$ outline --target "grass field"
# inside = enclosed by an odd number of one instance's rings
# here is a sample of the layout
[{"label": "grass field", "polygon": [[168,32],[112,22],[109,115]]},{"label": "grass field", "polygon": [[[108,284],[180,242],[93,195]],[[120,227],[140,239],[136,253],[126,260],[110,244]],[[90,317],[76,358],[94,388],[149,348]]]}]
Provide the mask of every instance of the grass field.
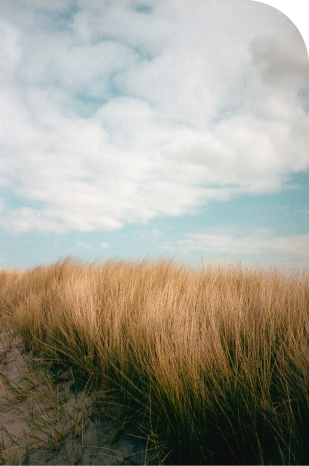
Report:
[{"label": "grass field", "polygon": [[[98,401],[101,393],[108,394],[106,403],[121,407],[122,426],[138,425],[147,451],[152,453],[146,461],[164,464],[309,464],[309,271],[293,272],[275,268],[245,267],[239,263],[203,265],[199,270],[167,260],[134,262],[130,261],[108,261],[102,264],[85,264],[68,258],[51,266],[42,266],[26,271],[0,270],[0,305],[2,328],[11,335],[11,340],[20,336],[24,345],[24,352],[45,361],[51,374],[56,370],[71,371],[76,393],[91,395]],[[5,443],[0,447],[0,458],[5,464]],[[78,428],[86,428],[80,418]],[[14,390],[7,381],[8,390]]]}]

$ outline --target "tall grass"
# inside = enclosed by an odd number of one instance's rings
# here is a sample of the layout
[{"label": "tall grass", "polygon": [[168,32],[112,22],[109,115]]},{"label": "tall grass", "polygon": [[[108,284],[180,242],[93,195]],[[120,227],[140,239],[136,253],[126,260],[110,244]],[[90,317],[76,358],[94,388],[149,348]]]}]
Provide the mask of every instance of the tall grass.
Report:
[{"label": "tall grass", "polygon": [[226,265],[210,264],[197,270],[169,261],[108,261],[101,265],[81,263],[75,260],[63,260],[52,266],[42,266],[23,272],[3,270],[0,274],[0,311],[22,337],[27,347],[51,359],[70,366],[76,375],[85,380],[91,379],[95,390],[112,389],[116,400],[126,406],[128,415],[143,424],[148,441],[156,445],[161,463],[176,464],[302,464],[309,463],[309,272],[289,273],[283,270],[245,267],[238,263]]}]

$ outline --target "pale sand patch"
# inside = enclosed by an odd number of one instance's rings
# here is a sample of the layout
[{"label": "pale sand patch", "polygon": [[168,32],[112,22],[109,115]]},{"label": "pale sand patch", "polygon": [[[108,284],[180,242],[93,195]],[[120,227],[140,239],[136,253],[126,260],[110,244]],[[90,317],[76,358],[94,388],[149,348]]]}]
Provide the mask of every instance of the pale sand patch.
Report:
[{"label": "pale sand patch", "polygon": [[143,435],[137,426],[126,427],[122,407],[108,405],[103,391],[97,396],[88,393],[87,388],[78,392],[74,389],[74,378],[70,369],[61,374],[51,373],[47,365],[32,357],[31,353],[25,353],[22,339],[18,337],[11,338],[3,331],[0,337],[0,464],[98,464],[158,464],[155,454],[150,450],[146,440],[139,438]]}]

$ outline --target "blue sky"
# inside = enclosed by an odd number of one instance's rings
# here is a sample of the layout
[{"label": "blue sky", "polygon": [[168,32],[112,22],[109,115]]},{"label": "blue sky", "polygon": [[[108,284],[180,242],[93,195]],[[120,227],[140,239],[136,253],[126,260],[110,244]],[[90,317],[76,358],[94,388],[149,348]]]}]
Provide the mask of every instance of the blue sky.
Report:
[{"label": "blue sky", "polygon": [[146,257],[171,257],[193,264],[215,259],[309,267],[309,61],[305,43],[295,25],[281,12],[265,4],[248,0],[87,0],[0,0],[0,267],[25,268],[71,256],[87,260],[104,260],[112,257],[142,259]]}]

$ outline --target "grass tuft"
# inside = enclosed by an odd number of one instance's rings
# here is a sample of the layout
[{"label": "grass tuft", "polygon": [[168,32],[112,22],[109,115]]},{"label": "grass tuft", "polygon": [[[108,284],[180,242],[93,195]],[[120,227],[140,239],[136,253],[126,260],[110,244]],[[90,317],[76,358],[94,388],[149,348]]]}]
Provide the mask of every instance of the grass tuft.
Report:
[{"label": "grass tuft", "polygon": [[[83,443],[86,425],[101,417],[101,407],[108,404],[114,417],[120,420],[110,439],[115,445],[131,425],[139,426],[139,433],[132,433],[131,438],[144,438],[146,452],[143,460],[163,464],[301,464],[309,463],[309,391],[309,272],[290,272],[276,268],[246,267],[239,263],[204,265],[198,270],[170,261],[108,261],[100,265],[66,259],[51,266],[43,266],[22,272],[0,270],[0,304],[2,328],[11,332],[8,341],[21,335],[26,352],[49,363],[47,386],[51,387],[48,401],[60,415],[70,419],[69,429],[61,429],[51,421],[46,406],[41,413],[41,432],[45,432],[44,447],[57,454],[66,444],[69,435],[75,445]],[[26,387],[9,381],[6,375],[2,374],[2,384],[9,391],[8,402],[12,403],[12,397],[21,405],[33,397],[35,383]],[[64,415],[57,386],[65,383],[66,377],[71,379],[67,400],[72,395],[81,397],[79,415],[74,415],[66,408]],[[66,453],[67,461],[83,462],[82,452]],[[27,444],[22,463],[30,462],[32,451]],[[88,413],[86,398],[92,394],[92,413]],[[126,464],[136,464],[130,455],[124,455],[122,461]],[[29,414],[32,424],[38,421],[36,414]],[[3,352],[0,359],[4,365],[5,356]],[[6,450],[1,443],[1,455]]]}]

